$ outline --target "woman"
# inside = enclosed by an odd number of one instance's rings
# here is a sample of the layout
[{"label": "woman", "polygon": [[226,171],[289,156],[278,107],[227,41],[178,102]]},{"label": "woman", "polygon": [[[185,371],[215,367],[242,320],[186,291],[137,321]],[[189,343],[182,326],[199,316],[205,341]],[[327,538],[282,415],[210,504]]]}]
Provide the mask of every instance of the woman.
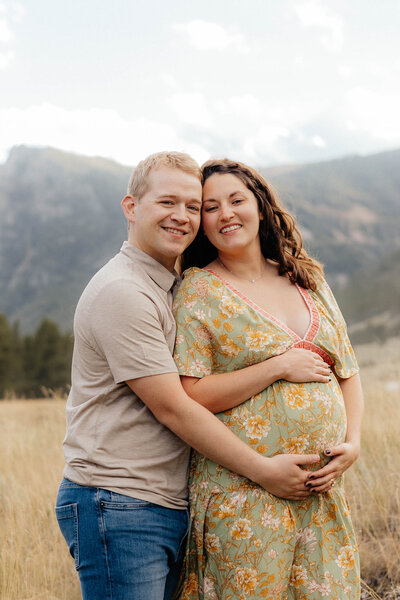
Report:
[{"label": "woman", "polygon": [[[195,399],[219,415],[220,419],[255,450],[268,456],[316,453],[321,457],[318,465],[301,470],[303,480],[293,483],[293,489],[282,498],[277,485],[267,492],[249,481],[194,453],[190,479],[191,523],[181,600],[192,600],[200,598],[210,600],[260,598],[359,599],[359,572],[356,542],[343,489],[342,474],[358,457],[363,401],[356,360],[347,336],[345,323],[319,266],[302,248],[301,237],[291,216],[281,209],[268,185],[261,175],[245,165],[227,160],[208,161],[203,167],[203,231],[184,257],[185,278],[176,298],[175,310],[177,322],[176,360],[186,391]],[[256,393],[252,389],[245,399],[241,390],[235,391],[234,374],[226,374],[281,355],[296,348],[303,348],[318,354],[333,371],[331,378],[305,383],[295,383],[281,379]]]}]

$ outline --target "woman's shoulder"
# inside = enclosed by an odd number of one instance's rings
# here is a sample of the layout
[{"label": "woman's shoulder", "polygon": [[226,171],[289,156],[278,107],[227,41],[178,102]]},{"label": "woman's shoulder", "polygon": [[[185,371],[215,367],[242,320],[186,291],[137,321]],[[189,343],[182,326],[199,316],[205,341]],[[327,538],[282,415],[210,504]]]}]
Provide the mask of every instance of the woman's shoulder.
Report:
[{"label": "woman's shoulder", "polygon": [[340,310],[334,295],[328,283],[323,275],[319,273],[314,275],[316,283],[316,289],[314,293],[330,312],[334,314],[340,313]]},{"label": "woman's shoulder", "polygon": [[183,281],[189,282],[190,281],[194,281],[197,279],[204,277],[208,275],[208,272],[204,269],[197,267],[190,267],[184,271],[182,275],[183,279]]},{"label": "woman's shoulder", "polygon": [[220,282],[212,273],[207,270],[196,267],[191,267],[183,273],[183,279],[177,292],[175,299],[175,305],[183,302],[187,303],[189,301],[193,303],[203,302],[212,303],[219,290]]}]

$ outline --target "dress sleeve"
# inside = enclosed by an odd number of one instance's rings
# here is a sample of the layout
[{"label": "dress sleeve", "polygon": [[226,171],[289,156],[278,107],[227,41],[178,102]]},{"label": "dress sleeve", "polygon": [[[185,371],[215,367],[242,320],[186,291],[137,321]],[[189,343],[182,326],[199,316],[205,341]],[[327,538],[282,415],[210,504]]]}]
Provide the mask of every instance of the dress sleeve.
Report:
[{"label": "dress sleeve", "polygon": [[330,353],[334,361],[335,370],[338,376],[344,379],[348,378],[359,372],[357,360],[348,335],[346,323],[333,294],[329,286],[325,280],[322,280],[318,288],[317,294],[322,302],[326,318],[323,321],[321,325],[325,330],[323,333],[326,338]]},{"label": "dress sleeve", "polygon": [[176,321],[177,329],[174,358],[179,374],[199,378],[211,374],[213,362],[212,305],[211,290],[206,276],[199,269],[189,269],[186,273],[183,281],[176,295],[173,310]]}]

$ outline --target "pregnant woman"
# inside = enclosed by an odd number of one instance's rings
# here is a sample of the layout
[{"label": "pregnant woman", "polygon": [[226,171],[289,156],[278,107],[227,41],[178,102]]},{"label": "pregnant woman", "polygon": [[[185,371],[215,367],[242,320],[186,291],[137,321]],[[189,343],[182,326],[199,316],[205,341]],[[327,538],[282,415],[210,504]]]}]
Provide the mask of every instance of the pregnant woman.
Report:
[{"label": "pregnant woman", "polygon": [[[277,599],[356,599],[360,596],[357,547],[343,488],[343,472],[357,459],[360,442],[360,428],[363,403],[357,365],[341,313],[317,263],[307,256],[293,218],[280,207],[269,186],[260,174],[243,164],[226,160],[216,160],[203,165],[203,229],[184,257],[185,278],[176,298],[175,311],[177,321],[176,360],[186,391],[196,400],[211,410],[242,439],[263,455],[282,459],[282,479],[287,480],[287,454],[318,454],[321,460],[316,465],[304,467],[291,492],[284,497],[275,483],[268,492],[195,452],[192,460],[190,482],[191,524],[182,585],[179,594],[180,600]],[[333,371],[328,381],[296,383],[281,379],[257,393],[251,391],[245,398],[235,386],[235,371],[278,356],[297,347],[318,354]]]}]

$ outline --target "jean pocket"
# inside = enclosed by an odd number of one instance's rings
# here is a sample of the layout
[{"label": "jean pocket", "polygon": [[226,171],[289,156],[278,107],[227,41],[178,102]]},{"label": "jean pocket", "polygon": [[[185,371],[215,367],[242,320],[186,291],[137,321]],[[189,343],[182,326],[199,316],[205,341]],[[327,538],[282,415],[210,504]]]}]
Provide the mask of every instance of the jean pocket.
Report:
[{"label": "jean pocket", "polygon": [[106,508],[115,509],[137,509],[150,508],[154,506],[154,504],[148,501],[131,497],[114,492],[110,492],[108,498],[102,498],[100,503],[102,507]]},{"label": "jean pocket", "polygon": [[79,545],[78,522],[78,505],[75,503],[62,506],[55,506],[55,512],[60,529],[67,544],[71,555],[74,559],[75,563],[75,567],[78,571],[80,565],[79,560]]}]

